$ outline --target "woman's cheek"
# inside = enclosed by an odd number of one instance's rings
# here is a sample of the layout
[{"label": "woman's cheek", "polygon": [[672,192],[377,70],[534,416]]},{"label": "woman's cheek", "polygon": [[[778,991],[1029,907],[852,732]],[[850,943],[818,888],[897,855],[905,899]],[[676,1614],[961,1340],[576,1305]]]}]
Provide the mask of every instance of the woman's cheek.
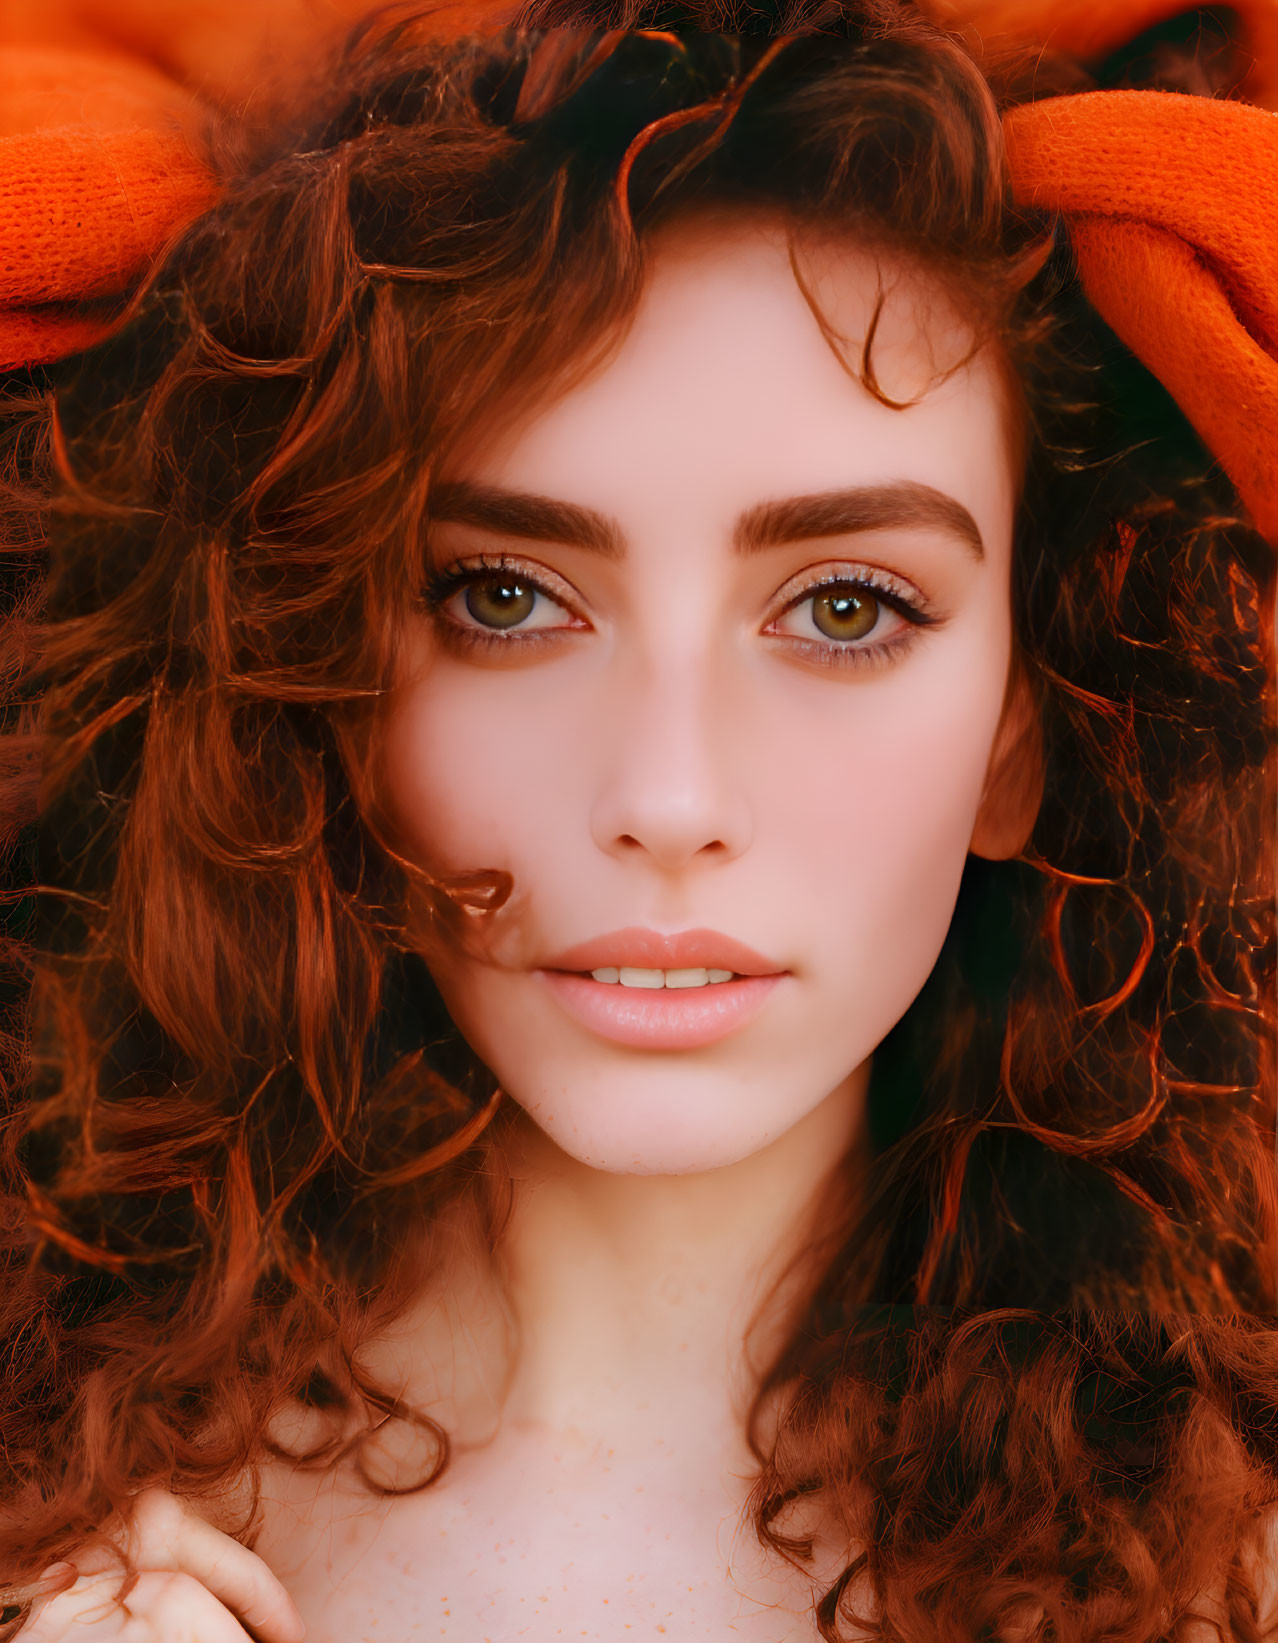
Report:
[{"label": "woman's cheek", "polygon": [[527,701],[510,675],[499,676],[505,690],[493,690],[494,678],[469,667],[461,677],[456,664],[443,663],[400,699],[386,727],[382,748],[385,783],[397,826],[418,857],[438,863],[445,871],[509,865],[523,829],[538,823],[563,761],[563,736],[554,716],[527,710]]},{"label": "woman's cheek", "polygon": [[900,690],[880,692],[875,712],[859,712],[834,743],[845,750],[842,760],[831,757],[830,726],[816,739],[798,731],[789,744],[783,777],[772,784],[772,821],[765,831],[789,844],[772,858],[793,890],[793,906],[806,909],[809,948],[826,955],[824,967],[834,989],[850,989],[865,1003],[881,1037],[897,1022],[930,974],[949,927],[981,800],[1002,702],[1004,672],[997,649],[985,667],[957,665],[930,679],[899,677]]}]

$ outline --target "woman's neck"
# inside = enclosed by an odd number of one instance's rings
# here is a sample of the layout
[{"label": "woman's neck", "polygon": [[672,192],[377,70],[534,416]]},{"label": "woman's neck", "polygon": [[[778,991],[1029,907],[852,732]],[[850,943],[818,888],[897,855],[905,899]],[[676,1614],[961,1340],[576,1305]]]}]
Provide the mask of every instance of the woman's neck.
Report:
[{"label": "woman's neck", "polygon": [[698,1432],[739,1423],[757,1371],[775,1347],[794,1298],[794,1282],[769,1295],[810,1239],[813,1208],[860,1130],[865,1080],[855,1074],[802,1121],[758,1153],[715,1171],[681,1176],[608,1175],[572,1159],[526,1120],[514,1128],[511,1168],[517,1182],[514,1209],[501,1252],[509,1299],[519,1326],[521,1350],[507,1405],[507,1419],[602,1434],[628,1430],[640,1441],[685,1423]]},{"label": "woman's neck", "polygon": [[496,1142],[513,1187],[512,1207],[491,1266],[474,1259],[452,1259],[447,1282],[395,1327],[395,1361],[464,1447],[502,1433],[547,1434],[588,1450],[696,1439],[700,1447],[737,1443],[759,1372],[782,1342],[797,1302],[817,1274],[800,1258],[818,1234],[832,1195],[853,1190],[869,1067],[858,1069],[811,1113],[765,1148],[728,1167],[684,1176],[609,1175],[572,1159],[521,1114],[514,1115]]}]

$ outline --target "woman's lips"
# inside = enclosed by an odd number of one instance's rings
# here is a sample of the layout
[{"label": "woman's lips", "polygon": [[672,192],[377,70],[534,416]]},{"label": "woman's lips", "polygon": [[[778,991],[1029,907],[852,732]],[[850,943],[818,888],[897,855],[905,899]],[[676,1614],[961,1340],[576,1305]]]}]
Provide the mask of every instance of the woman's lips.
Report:
[{"label": "woman's lips", "polygon": [[[645,1049],[690,1049],[710,1044],[731,1034],[753,1017],[787,974],[783,967],[733,937],[705,927],[667,934],[643,927],[628,927],[585,941],[554,956],[538,972],[565,1010],[591,1031],[614,1042]],[[729,971],[733,979],[709,981],[701,985],[628,985],[614,978],[622,970],[654,972]],[[605,971],[610,979],[595,980],[590,971]]]},{"label": "woman's lips", "polygon": [[568,1013],[591,1031],[620,1044],[656,1050],[691,1049],[716,1042],[734,1032],[757,1014],[775,987],[785,979],[785,973],[737,976],[729,981],[684,988],[650,988],[595,981],[591,975],[556,969],[536,971]]},{"label": "woman's lips", "polygon": [[710,929],[701,928],[665,934],[645,927],[628,927],[582,942],[544,961],[545,969],[581,973],[611,967],[655,968],[664,970],[698,968],[727,970],[743,976],[759,977],[784,973],[785,967],[733,937]]}]

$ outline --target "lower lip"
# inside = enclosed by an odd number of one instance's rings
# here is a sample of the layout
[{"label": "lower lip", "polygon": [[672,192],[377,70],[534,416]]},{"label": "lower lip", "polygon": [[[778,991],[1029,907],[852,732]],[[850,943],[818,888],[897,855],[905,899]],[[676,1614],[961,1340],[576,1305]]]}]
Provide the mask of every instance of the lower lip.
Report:
[{"label": "lower lip", "polygon": [[785,973],[748,977],[691,988],[637,988],[595,981],[590,975],[543,969],[539,972],[568,1013],[589,1029],[617,1043],[655,1050],[693,1049],[719,1041],[743,1026],[757,1014]]}]

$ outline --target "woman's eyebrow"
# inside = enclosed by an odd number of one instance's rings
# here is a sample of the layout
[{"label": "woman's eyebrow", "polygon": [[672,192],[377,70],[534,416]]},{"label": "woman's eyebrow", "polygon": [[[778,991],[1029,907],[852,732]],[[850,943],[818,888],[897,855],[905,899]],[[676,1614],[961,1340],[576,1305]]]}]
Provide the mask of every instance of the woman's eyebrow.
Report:
[{"label": "woman's eyebrow", "polygon": [[[917,481],[901,480],[887,483],[855,486],[757,504],[740,515],[734,531],[734,549],[743,556],[790,542],[891,528],[936,529],[958,538],[977,559],[984,559],[984,545],[978,526],[966,507],[948,494]],[[439,484],[432,495],[430,514],[434,520],[462,523],[503,535],[581,547],[617,560],[625,556],[625,536],[616,521],[588,507],[535,494],[462,480]]]},{"label": "woman's eyebrow", "polygon": [[758,504],[745,512],[738,521],[734,537],[736,551],[746,554],[789,542],[892,528],[935,529],[958,538],[979,561],[985,557],[981,533],[970,511],[954,497],[918,481],[900,480],[886,483],[856,486]]},{"label": "woman's eyebrow", "polygon": [[612,558],[624,558],[625,549],[624,535],[616,522],[592,509],[539,495],[465,481],[443,482],[432,490],[428,508],[431,519],[465,524],[521,539],[555,542],[586,548]]}]

